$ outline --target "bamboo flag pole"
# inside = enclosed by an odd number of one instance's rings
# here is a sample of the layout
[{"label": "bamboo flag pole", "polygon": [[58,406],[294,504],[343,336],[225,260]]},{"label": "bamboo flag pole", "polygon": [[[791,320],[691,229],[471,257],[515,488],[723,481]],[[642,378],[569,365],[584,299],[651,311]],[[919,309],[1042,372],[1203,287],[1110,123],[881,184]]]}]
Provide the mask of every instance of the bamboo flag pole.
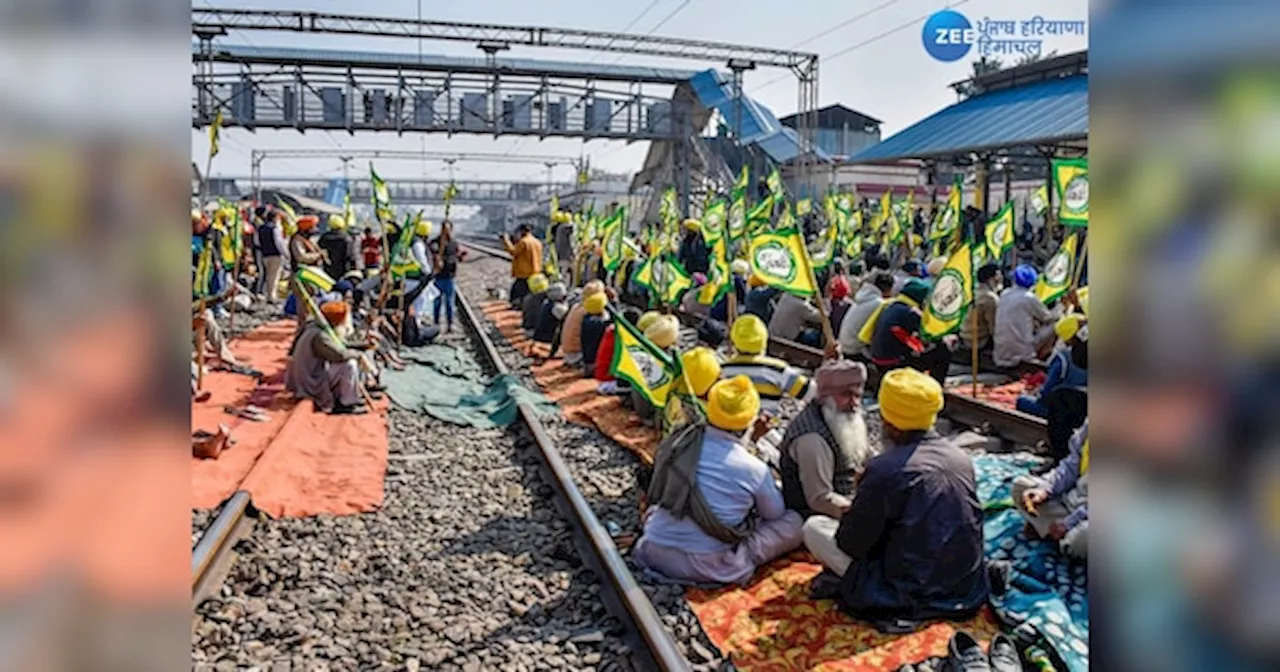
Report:
[{"label": "bamboo flag pole", "polygon": [[[320,313],[319,309],[306,289],[300,279],[299,274],[295,273],[293,281],[299,290],[298,295],[305,304],[305,309],[324,329],[327,334],[337,342],[343,344],[342,340],[329,324],[327,318]],[[362,382],[357,378],[356,383],[357,387],[368,406],[373,407],[373,401]],[[362,356],[359,360],[359,364],[365,371],[369,370]]]},{"label": "bamboo flag pole", "polygon": [[815,293],[814,298],[821,317],[824,337],[824,343],[828,346],[834,345],[836,341],[829,316],[823,300],[822,292],[818,286],[816,274],[803,238],[797,229],[793,235],[797,237],[807,272]]},{"label": "bamboo flag pole", "polygon": [[[979,367],[978,324],[978,312],[975,305],[970,309],[973,326],[973,335],[971,339],[971,374],[972,396],[976,400],[978,396],[977,380]],[[976,305],[976,287],[973,300]]]},{"label": "bamboo flag pole", "polygon": [[1068,293],[1077,289],[1084,267],[1087,258],[1088,248],[1088,236],[1083,232],[1080,234],[1082,238],[1080,250],[1075,268],[1073,270],[1073,278]]}]

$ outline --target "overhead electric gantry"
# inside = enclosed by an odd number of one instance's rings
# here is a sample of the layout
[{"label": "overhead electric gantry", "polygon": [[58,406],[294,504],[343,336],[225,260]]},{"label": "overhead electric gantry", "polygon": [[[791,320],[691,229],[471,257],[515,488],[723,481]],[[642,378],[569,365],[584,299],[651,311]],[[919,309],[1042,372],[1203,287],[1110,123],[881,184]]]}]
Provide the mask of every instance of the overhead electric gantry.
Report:
[{"label": "overhead electric gantry", "polygon": [[[222,110],[224,125],[248,128],[275,128],[454,133],[667,141],[675,143],[675,179],[683,210],[687,213],[691,181],[695,96],[675,94],[696,72],[660,68],[497,58],[497,54],[515,47],[543,47],[650,56],[713,63],[730,69],[734,93],[741,97],[742,72],[761,66],[788,69],[798,78],[798,134],[803,149],[798,168],[802,180],[810,179],[817,124],[818,56],[814,53],[667,37],[572,29],[346,15],[305,11],[192,8],[194,66],[193,127],[206,127]],[[214,40],[233,31],[274,31],[469,42],[485,53],[483,58],[474,58],[218,45]]]}]

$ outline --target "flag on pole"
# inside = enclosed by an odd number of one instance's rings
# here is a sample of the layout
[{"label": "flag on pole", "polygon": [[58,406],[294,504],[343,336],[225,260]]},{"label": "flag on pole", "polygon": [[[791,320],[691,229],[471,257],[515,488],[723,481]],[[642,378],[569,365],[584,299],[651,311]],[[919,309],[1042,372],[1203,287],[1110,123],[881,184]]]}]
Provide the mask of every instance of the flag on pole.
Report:
[{"label": "flag on pole", "polygon": [[933,241],[938,241],[954,233],[960,220],[961,202],[962,193],[957,180],[957,184],[953,186],[944,207],[935,215],[930,234],[929,239]]},{"label": "flag on pole", "polygon": [[758,275],[770,286],[802,296],[810,296],[817,292],[813,284],[813,275],[809,267],[805,246],[798,230],[791,228],[774,231],[767,231],[759,233],[752,238],[748,257],[752,271]]},{"label": "flag on pole", "polygon": [[774,168],[765,180],[771,195],[778,197],[784,196],[784,186],[778,169]]},{"label": "flag on pole", "polygon": [[349,189],[346,189],[343,196],[344,202],[344,218],[350,231],[354,229],[356,225],[354,214],[351,204]]},{"label": "flag on pole", "polygon": [[722,236],[717,238],[712,246],[711,257],[707,283],[699,290],[698,301],[703,305],[714,305],[725,294],[732,290],[731,268],[729,263],[726,238]]},{"label": "flag on pole", "polygon": [[1015,223],[1013,207],[1014,201],[1010,200],[1006,202],[996,216],[986,224],[984,228],[986,247],[992,260],[998,260],[1009,250],[1014,246],[1014,231]]},{"label": "flag on pole", "polygon": [[855,232],[848,240],[844,247],[844,251],[846,259],[855,259],[861,256],[863,252],[863,243],[862,236]]},{"label": "flag on pole", "polygon": [[702,233],[705,241],[710,244],[723,237],[725,232],[726,210],[726,202],[722,199],[717,199],[706,206],[702,219]]},{"label": "flag on pole", "polygon": [[616,326],[615,348],[611,373],[616,378],[627,381],[633,389],[655,408],[664,408],[680,373],[678,361],[647,340],[639,330],[619,314],[614,313],[614,322]]},{"label": "flag on pole", "polygon": [[372,162],[370,162],[371,184],[372,182],[371,199],[377,221],[383,225],[394,222],[394,215],[391,208],[391,201],[387,186],[374,169]]},{"label": "flag on pole", "polygon": [[209,154],[210,160],[220,152],[220,132],[223,122],[223,112],[219,108],[209,132],[210,149]]},{"label": "flag on pole", "polygon": [[[771,194],[747,212],[746,221],[746,234],[752,235],[761,230],[768,230],[771,226],[772,215],[776,198],[775,194]],[[784,208],[784,218],[790,210]]]},{"label": "flag on pole", "polygon": [[795,206],[795,215],[798,217],[802,217],[808,214],[812,211],[812,203],[810,198],[805,198],[798,201]]},{"label": "flag on pole", "polygon": [[1063,296],[1068,290],[1073,280],[1073,272],[1075,268],[1078,239],[1078,234],[1072,234],[1067,237],[1046,264],[1043,272],[1036,283],[1035,294],[1043,303],[1047,304]]},{"label": "flag on pole", "polygon": [[1067,226],[1080,227],[1087,227],[1089,216],[1089,193],[1088,158],[1079,159],[1056,159],[1052,161],[1052,171],[1055,189],[1060,201],[1058,216],[1058,221]]},{"label": "flag on pole", "polygon": [[617,270],[623,260],[626,215],[624,206],[619,208],[601,224],[602,249],[602,262],[606,270],[610,272]]},{"label": "flag on pole", "polygon": [[212,246],[206,241],[199,255],[193,281],[193,295],[200,297],[207,297],[210,293],[213,275],[214,266],[212,252]]},{"label": "flag on pole", "polygon": [[731,201],[728,212],[726,229],[731,240],[736,240],[740,239],[746,235],[746,216],[745,199],[740,196]]},{"label": "flag on pole", "polygon": [[318,267],[304,265],[299,267],[296,273],[296,277],[299,283],[305,286],[314,288],[321,292],[327,292],[331,290],[335,283],[334,279]]},{"label": "flag on pole", "polygon": [[654,282],[660,288],[658,295],[661,301],[670,305],[678,303],[683,293],[692,287],[693,281],[690,275],[680,263],[670,258],[664,258],[653,269],[655,273]]},{"label": "flag on pole", "polygon": [[284,233],[286,238],[290,237],[297,231],[297,223],[298,217],[296,212],[290,204],[281,200],[279,202],[280,208],[285,212]]},{"label": "flag on pole", "polygon": [[935,341],[958,330],[973,301],[973,268],[972,245],[966,241],[951,256],[932,287],[926,299],[921,320],[921,334],[926,339]]},{"label": "flag on pole", "polygon": [[392,278],[404,277],[413,272],[421,269],[410,253],[410,248],[417,224],[421,217],[421,210],[411,220],[407,213],[396,242],[390,251],[389,265]]},{"label": "flag on pole", "polygon": [[1041,184],[1036,190],[1032,192],[1029,198],[1029,205],[1032,212],[1039,216],[1044,215],[1049,206],[1049,197],[1047,184]]},{"label": "flag on pole", "polygon": [[870,223],[872,233],[879,233],[882,228],[892,217],[892,210],[891,191],[887,189],[879,201],[879,208]]},{"label": "flag on pole", "polygon": [[749,167],[744,163],[730,193],[730,200],[733,201],[743,199],[749,184]]},{"label": "flag on pole", "polygon": [[808,244],[809,258],[814,268],[819,270],[827,268],[834,260],[837,253],[839,228],[837,222],[831,222],[824,231],[820,233],[814,241]]}]

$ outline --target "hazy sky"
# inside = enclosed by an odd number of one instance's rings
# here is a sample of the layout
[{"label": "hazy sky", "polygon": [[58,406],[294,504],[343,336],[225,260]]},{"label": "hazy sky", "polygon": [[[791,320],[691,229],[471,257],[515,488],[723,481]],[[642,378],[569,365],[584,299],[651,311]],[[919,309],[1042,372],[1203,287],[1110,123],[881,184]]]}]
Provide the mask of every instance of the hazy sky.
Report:
[{"label": "hazy sky", "polygon": [[[294,9],[404,17],[524,25],[568,27],[700,39],[809,51],[821,54],[819,99],[822,106],[837,102],[882,120],[885,138],[957,100],[948,84],[967,78],[974,55],[953,63],[936,62],[923,49],[921,35],[924,18],[949,5],[976,23],[984,17],[1019,21],[1039,14],[1048,19],[1088,19],[1088,0],[734,0],[470,0],[461,3],[432,0],[256,0],[196,0],[194,7]],[[621,172],[637,170],[649,143],[626,144],[618,141],[520,138],[432,134],[308,132],[261,130],[253,134],[237,129],[225,129],[220,154],[213,160],[213,175],[248,175],[250,148],[423,149],[444,152],[516,153],[590,156],[593,166]],[[221,43],[390,52],[482,56],[478,49],[464,43],[254,31],[222,37]],[[762,68],[745,75],[745,90],[781,117],[796,111],[798,93],[793,75],[773,83],[786,71]],[[546,179],[546,168],[534,164],[458,163],[456,178]],[[341,176],[341,161],[333,160],[268,160],[264,175]],[[514,47],[502,56],[611,64],[620,55],[599,52]],[[377,164],[380,175],[444,177],[446,168],[439,162],[382,161]],[[722,65],[624,55],[618,63],[703,69]],[[1068,36],[1046,39],[1044,49],[1066,53],[1087,47],[1087,37]],[[202,167],[208,148],[207,132],[192,131],[192,151]],[[558,168],[555,178],[570,179],[571,168]]]}]

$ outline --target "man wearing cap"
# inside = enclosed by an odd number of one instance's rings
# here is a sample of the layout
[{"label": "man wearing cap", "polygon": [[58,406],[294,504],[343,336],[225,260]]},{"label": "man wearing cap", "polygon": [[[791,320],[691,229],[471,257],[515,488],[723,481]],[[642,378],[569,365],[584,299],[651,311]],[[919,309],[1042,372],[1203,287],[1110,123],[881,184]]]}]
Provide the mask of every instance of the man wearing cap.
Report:
[{"label": "man wearing cap", "polygon": [[584,319],[586,315],[585,304],[585,299],[596,294],[604,294],[604,284],[597,280],[586,282],[582,291],[582,299],[572,305],[562,327],[561,350],[563,351],[565,364],[572,366],[579,365],[582,361],[583,354],[582,341],[582,328]]},{"label": "man wearing cap", "polygon": [[812,392],[809,379],[784,361],[765,355],[768,346],[769,334],[764,322],[756,315],[742,315],[734,323],[729,334],[736,353],[722,365],[723,374],[726,378],[743,375],[752,381],[761,400],[762,411],[769,415],[777,415],[779,400],[785,396],[807,401]]},{"label": "man wearing cap", "polygon": [[346,220],[340,215],[330,215],[328,229],[319,237],[318,246],[327,256],[324,266],[325,273],[332,278],[341,278],[349,271],[357,267],[358,252],[355,239],[348,235]]},{"label": "man wearing cap", "polygon": [[545,275],[540,273],[532,276],[528,279],[528,293],[521,301],[522,319],[522,327],[527,336],[531,336],[534,329],[537,325],[538,316],[550,284]]},{"label": "man wearing cap", "polygon": [[1022,395],[1017,399],[1016,406],[1017,410],[1041,417],[1048,416],[1047,401],[1050,395],[1060,389],[1070,389],[1084,393],[1087,387],[1088,377],[1087,371],[1074,365],[1071,356],[1071,351],[1081,340],[1079,339],[1083,326],[1081,316],[1072,314],[1059,319],[1055,326],[1055,334],[1064,346],[1055,349],[1049,360],[1045,379],[1035,395]]},{"label": "man wearing cap", "polygon": [[838,520],[850,506],[855,487],[856,475],[876,452],[870,444],[865,423],[859,407],[868,371],[863,364],[846,360],[833,360],[824,363],[816,374],[817,396],[790,423],[779,446],[784,499],[788,507],[806,518],[817,513]]},{"label": "man wearing cap", "polygon": [[747,451],[743,438],[757,418],[761,401],[751,381],[743,375],[714,383],[707,396],[707,423],[695,423],[663,440],[658,451],[647,497],[652,506],[645,513],[643,534],[634,547],[634,557],[640,565],[673,581],[688,584],[742,584],[749,580],[757,568],[800,546],[803,521],[797,512],[789,511],[767,465]]},{"label": "man wearing cap", "polygon": [[885,304],[869,317],[858,337],[868,344],[871,361],[883,372],[906,367],[927,372],[940,384],[944,382],[949,366],[952,349],[956,341],[954,336],[945,336],[942,342],[929,344],[924,341],[921,334],[922,306],[929,292],[929,285],[920,279],[912,278],[904,285],[900,295]]},{"label": "man wearing cap", "polygon": [[993,358],[997,367],[1016,368],[1033,362],[1042,356],[1047,356],[1054,339],[1054,320],[1049,310],[1033,291],[1038,279],[1038,274],[1032,266],[1023,263],[1014,270],[1014,286],[1008,289],[1000,296],[995,313],[994,345]]},{"label": "man wearing cap", "polygon": [[340,340],[337,331],[347,324],[350,308],[343,300],[323,303],[320,308],[323,319],[328,323],[329,329],[316,320],[309,320],[290,350],[290,359],[285,372],[285,388],[299,398],[311,398],[318,409],[333,414],[362,414],[367,412],[359,393],[360,375],[359,361],[364,353]]},{"label": "man wearing cap", "polygon": [[560,332],[561,325],[568,312],[568,307],[565,301],[567,297],[567,292],[563,283],[557,282],[551,283],[546,292],[545,299],[538,310],[538,315],[532,338],[535,343],[552,344]]},{"label": "man wearing cap", "polygon": [[542,269],[543,252],[542,243],[532,235],[530,227],[526,224],[522,224],[517,227],[517,241],[513,244],[509,236],[502,234],[501,239],[507,252],[512,255],[511,275],[514,279],[509,298],[513,307],[519,307],[524,298],[528,293],[528,282],[531,277],[541,273]]},{"label": "man wearing cap", "polygon": [[684,223],[684,236],[679,246],[677,258],[688,273],[699,273],[706,274],[709,269],[709,252],[701,231],[701,223],[695,219],[687,219]]},{"label": "man wearing cap", "polygon": [[884,452],[868,460],[849,509],[839,520],[817,515],[806,521],[804,533],[807,548],[834,574],[841,577],[838,594],[844,611],[883,630],[908,629],[922,621],[937,619],[959,620],[975,613],[987,600],[990,585],[983,558],[983,513],[977,496],[975,475],[971,459],[949,440],[932,431],[943,402],[943,390],[936,380],[909,367],[885,373],[878,396],[883,422]]}]

